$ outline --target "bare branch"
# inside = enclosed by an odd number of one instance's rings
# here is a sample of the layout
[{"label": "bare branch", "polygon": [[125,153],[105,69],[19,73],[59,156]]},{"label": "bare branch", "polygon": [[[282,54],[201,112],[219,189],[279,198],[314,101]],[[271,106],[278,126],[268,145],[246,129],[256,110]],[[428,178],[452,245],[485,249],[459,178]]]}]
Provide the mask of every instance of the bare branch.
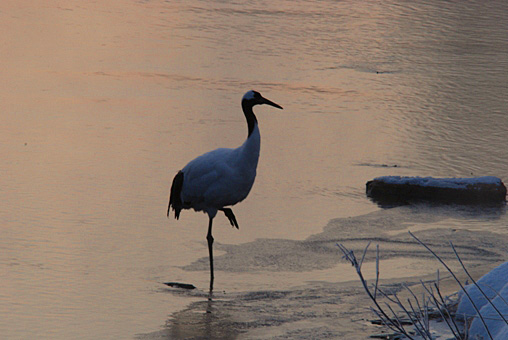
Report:
[{"label": "bare branch", "polygon": [[469,294],[460,281],[446,263],[433,251],[424,243],[420,240],[412,233],[408,231],[411,236],[420,244],[424,247],[442,264],[453,277],[455,280],[459,285],[471,302],[471,303],[484,326],[491,340],[494,340],[491,333],[490,332],[485,321],[478,308],[474,303],[472,298],[471,298]]},{"label": "bare branch", "polygon": [[360,262],[358,266],[358,270],[361,270],[362,265],[366,255],[368,249],[371,243],[371,241],[369,241],[369,242],[365,248]]},{"label": "bare branch", "polygon": [[376,277],[374,293],[374,298],[378,297],[377,296],[378,286],[380,272],[379,269],[379,245],[376,245]]}]

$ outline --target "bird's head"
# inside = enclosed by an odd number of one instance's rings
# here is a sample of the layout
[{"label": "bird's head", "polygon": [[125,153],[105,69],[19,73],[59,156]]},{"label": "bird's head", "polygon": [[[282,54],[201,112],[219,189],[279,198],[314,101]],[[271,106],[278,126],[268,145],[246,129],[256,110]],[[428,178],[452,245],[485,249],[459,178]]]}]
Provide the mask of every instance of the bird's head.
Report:
[{"label": "bird's head", "polygon": [[261,96],[262,95],[258,92],[253,90],[249,90],[251,91],[246,92],[242,99],[242,105],[248,105],[252,107],[256,105],[266,104],[280,109],[284,109],[281,106]]}]

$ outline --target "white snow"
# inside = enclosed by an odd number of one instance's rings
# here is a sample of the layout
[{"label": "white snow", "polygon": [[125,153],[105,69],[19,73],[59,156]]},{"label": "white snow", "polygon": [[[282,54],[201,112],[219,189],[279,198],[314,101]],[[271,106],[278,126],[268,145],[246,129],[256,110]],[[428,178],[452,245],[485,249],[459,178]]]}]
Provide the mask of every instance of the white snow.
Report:
[{"label": "white snow", "polygon": [[471,178],[444,178],[422,177],[412,177],[390,176],[382,176],[374,179],[374,181],[380,181],[387,184],[406,185],[415,185],[425,187],[434,187],[458,189],[467,189],[468,186],[482,184],[497,185],[501,185],[502,183],[501,179],[493,176],[487,176]]},{"label": "white snow", "polygon": [[[487,296],[501,313],[508,319],[508,262],[505,262],[480,278],[477,282],[481,289]],[[483,295],[473,283],[465,287],[471,298],[483,317],[491,334],[495,340],[504,340],[508,339],[508,325],[493,308],[492,304],[488,303]],[[490,339],[480,318],[476,316],[477,314],[468,296],[461,292],[459,305],[456,313],[456,317],[469,319],[475,317],[470,325],[468,333],[470,339]]]}]

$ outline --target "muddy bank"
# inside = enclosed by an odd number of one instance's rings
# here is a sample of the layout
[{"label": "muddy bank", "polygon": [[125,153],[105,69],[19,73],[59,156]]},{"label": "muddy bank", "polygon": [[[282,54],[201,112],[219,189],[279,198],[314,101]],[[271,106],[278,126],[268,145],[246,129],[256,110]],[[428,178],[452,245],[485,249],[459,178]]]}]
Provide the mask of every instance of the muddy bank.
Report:
[{"label": "muddy bank", "polygon": [[[382,284],[386,290],[401,290],[401,283],[406,282],[418,289],[419,279],[433,279],[438,268],[444,280],[440,287],[445,294],[450,294],[458,289],[455,283],[444,275],[444,269],[420,246],[415,243],[407,233],[408,229],[432,248],[453,268],[460,270],[448,243],[451,239],[467,267],[478,277],[506,259],[505,255],[508,251],[508,234],[489,229],[483,230],[471,230],[455,225],[449,228],[448,221],[464,216],[486,222],[505,218],[505,208],[483,211],[458,211],[454,208],[404,207],[380,211],[358,217],[331,220],[322,232],[301,241],[261,239],[243,245],[219,245],[218,249],[226,252],[216,259],[217,275],[243,275],[247,272],[254,272],[268,283],[277,276],[290,276],[296,272],[303,273],[299,280],[292,283],[285,282],[275,289],[264,289],[262,284],[255,290],[236,292],[218,288],[213,301],[208,301],[206,292],[200,289],[191,292],[165,288],[160,290],[160,294],[177,294],[199,299],[183,310],[172,315],[161,329],[148,334],[137,335],[139,339],[342,339],[366,339],[370,334],[382,332],[382,328],[371,324],[368,320],[373,317],[369,310],[370,303],[361,286],[352,267],[345,266],[335,243],[341,243],[360,253],[369,241],[380,245],[381,260],[380,264]],[[186,266],[185,270],[208,270],[206,257]],[[366,259],[365,271],[373,271],[374,247]],[[324,280],[313,274],[326,269],[335,274]]]}]

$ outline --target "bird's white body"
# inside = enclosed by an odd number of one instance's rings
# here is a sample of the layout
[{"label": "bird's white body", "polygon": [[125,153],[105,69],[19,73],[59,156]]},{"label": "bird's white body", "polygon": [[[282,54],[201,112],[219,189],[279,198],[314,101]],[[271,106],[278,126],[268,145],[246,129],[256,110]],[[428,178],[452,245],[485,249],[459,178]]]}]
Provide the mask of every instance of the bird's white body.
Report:
[{"label": "bird's white body", "polygon": [[218,210],[224,207],[234,205],[247,197],[254,183],[260,150],[260,132],[256,123],[253,131],[241,146],[235,149],[221,148],[208,152],[196,158],[187,164],[181,171],[185,174],[181,194],[181,200],[185,208],[189,202],[188,208],[207,213],[212,218],[216,216]]}]

